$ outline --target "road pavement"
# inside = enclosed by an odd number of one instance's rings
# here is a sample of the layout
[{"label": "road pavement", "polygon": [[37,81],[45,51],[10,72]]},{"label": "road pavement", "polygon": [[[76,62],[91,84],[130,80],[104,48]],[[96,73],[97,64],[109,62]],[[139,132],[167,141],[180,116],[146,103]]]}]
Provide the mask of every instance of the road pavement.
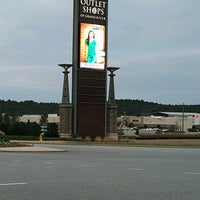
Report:
[{"label": "road pavement", "polygon": [[49,148],[66,150],[63,152],[0,152],[0,200],[42,200],[46,199],[51,200],[64,199],[75,200],[79,199],[84,200],[108,200],[112,199],[119,200],[154,200],[199,200],[200,194],[199,186],[200,184],[200,149],[174,148],[154,148],[136,147],[94,146],[35,144],[34,146],[38,148]]}]

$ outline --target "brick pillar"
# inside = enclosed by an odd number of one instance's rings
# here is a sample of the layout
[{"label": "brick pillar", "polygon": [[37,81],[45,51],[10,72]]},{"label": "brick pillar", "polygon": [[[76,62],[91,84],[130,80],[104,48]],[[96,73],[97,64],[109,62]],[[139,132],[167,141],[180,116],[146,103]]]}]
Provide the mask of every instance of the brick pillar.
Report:
[{"label": "brick pillar", "polygon": [[117,131],[117,127],[116,129],[117,125],[117,108],[119,107],[115,106],[108,106],[107,109],[107,133],[116,133]]},{"label": "brick pillar", "polygon": [[72,105],[70,104],[61,104],[59,105],[60,111],[60,137],[63,138],[68,138],[72,137]]},{"label": "brick pillar", "polygon": [[109,140],[116,141],[118,140],[117,125],[117,108],[119,107],[115,106],[111,106],[109,104],[107,107],[107,139]]}]

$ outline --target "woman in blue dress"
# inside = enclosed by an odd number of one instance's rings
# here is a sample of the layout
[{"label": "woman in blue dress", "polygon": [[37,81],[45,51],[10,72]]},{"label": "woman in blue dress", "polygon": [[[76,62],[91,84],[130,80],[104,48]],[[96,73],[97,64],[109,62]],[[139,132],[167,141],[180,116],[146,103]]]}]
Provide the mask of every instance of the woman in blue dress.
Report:
[{"label": "woman in blue dress", "polygon": [[96,61],[96,51],[95,47],[97,43],[96,44],[95,35],[94,31],[90,30],[88,33],[88,37],[85,42],[88,47],[87,56],[87,62],[90,63],[95,63]]}]

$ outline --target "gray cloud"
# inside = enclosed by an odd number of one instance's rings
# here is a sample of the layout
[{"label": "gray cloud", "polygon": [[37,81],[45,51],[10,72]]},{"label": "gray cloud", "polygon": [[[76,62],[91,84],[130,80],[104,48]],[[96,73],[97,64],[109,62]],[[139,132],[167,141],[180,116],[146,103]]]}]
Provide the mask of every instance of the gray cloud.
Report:
[{"label": "gray cloud", "polygon": [[[109,1],[109,29],[108,66],[117,65],[121,67],[116,73],[115,81],[116,87],[116,97],[122,99],[126,98],[143,99],[147,101],[152,101],[160,103],[167,103],[180,104],[184,102],[190,104],[199,104],[200,100],[200,95],[198,95],[198,79],[200,59],[200,39],[199,12],[200,2],[196,0],[186,1],[188,0],[145,0],[141,1],[129,0],[120,0],[116,1]],[[60,102],[62,89],[62,83],[63,75],[57,64],[65,62],[70,63],[72,58],[72,34],[73,0],[22,0],[14,1],[2,0],[0,10],[0,81],[1,99],[8,99],[21,100],[32,99],[37,101]]]}]

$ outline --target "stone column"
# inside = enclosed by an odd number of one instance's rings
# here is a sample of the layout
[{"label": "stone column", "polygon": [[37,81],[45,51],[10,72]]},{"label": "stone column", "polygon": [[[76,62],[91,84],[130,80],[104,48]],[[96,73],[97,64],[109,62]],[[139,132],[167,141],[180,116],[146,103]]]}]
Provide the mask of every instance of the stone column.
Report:
[{"label": "stone column", "polygon": [[70,138],[72,135],[72,105],[69,100],[70,99],[69,95],[69,91],[68,76],[69,72],[68,69],[73,65],[69,64],[59,64],[60,67],[64,68],[64,72],[63,70],[64,76],[63,85],[62,98],[62,102],[59,106],[60,114],[60,133],[59,133],[61,138]]},{"label": "stone column", "polygon": [[109,93],[107,105],[107,139],[110,140],[116,141],[118,140],[117,125],[117,108],[118,108],[116,104],[115,103],[115,98],[114,81],[114,75],[115,77],[114,71],[115,71],[119,69],[119,67],[109,67],[106,69],[110,72],[109,77],[110,75]]},{"label": "stone column", "polygon": [[59,134],[61,138],[71,138],[72,136],[72,105],[70,104],[61,104],[59,105],[60,113],[60,124],[59,128],[60,132]]}]

